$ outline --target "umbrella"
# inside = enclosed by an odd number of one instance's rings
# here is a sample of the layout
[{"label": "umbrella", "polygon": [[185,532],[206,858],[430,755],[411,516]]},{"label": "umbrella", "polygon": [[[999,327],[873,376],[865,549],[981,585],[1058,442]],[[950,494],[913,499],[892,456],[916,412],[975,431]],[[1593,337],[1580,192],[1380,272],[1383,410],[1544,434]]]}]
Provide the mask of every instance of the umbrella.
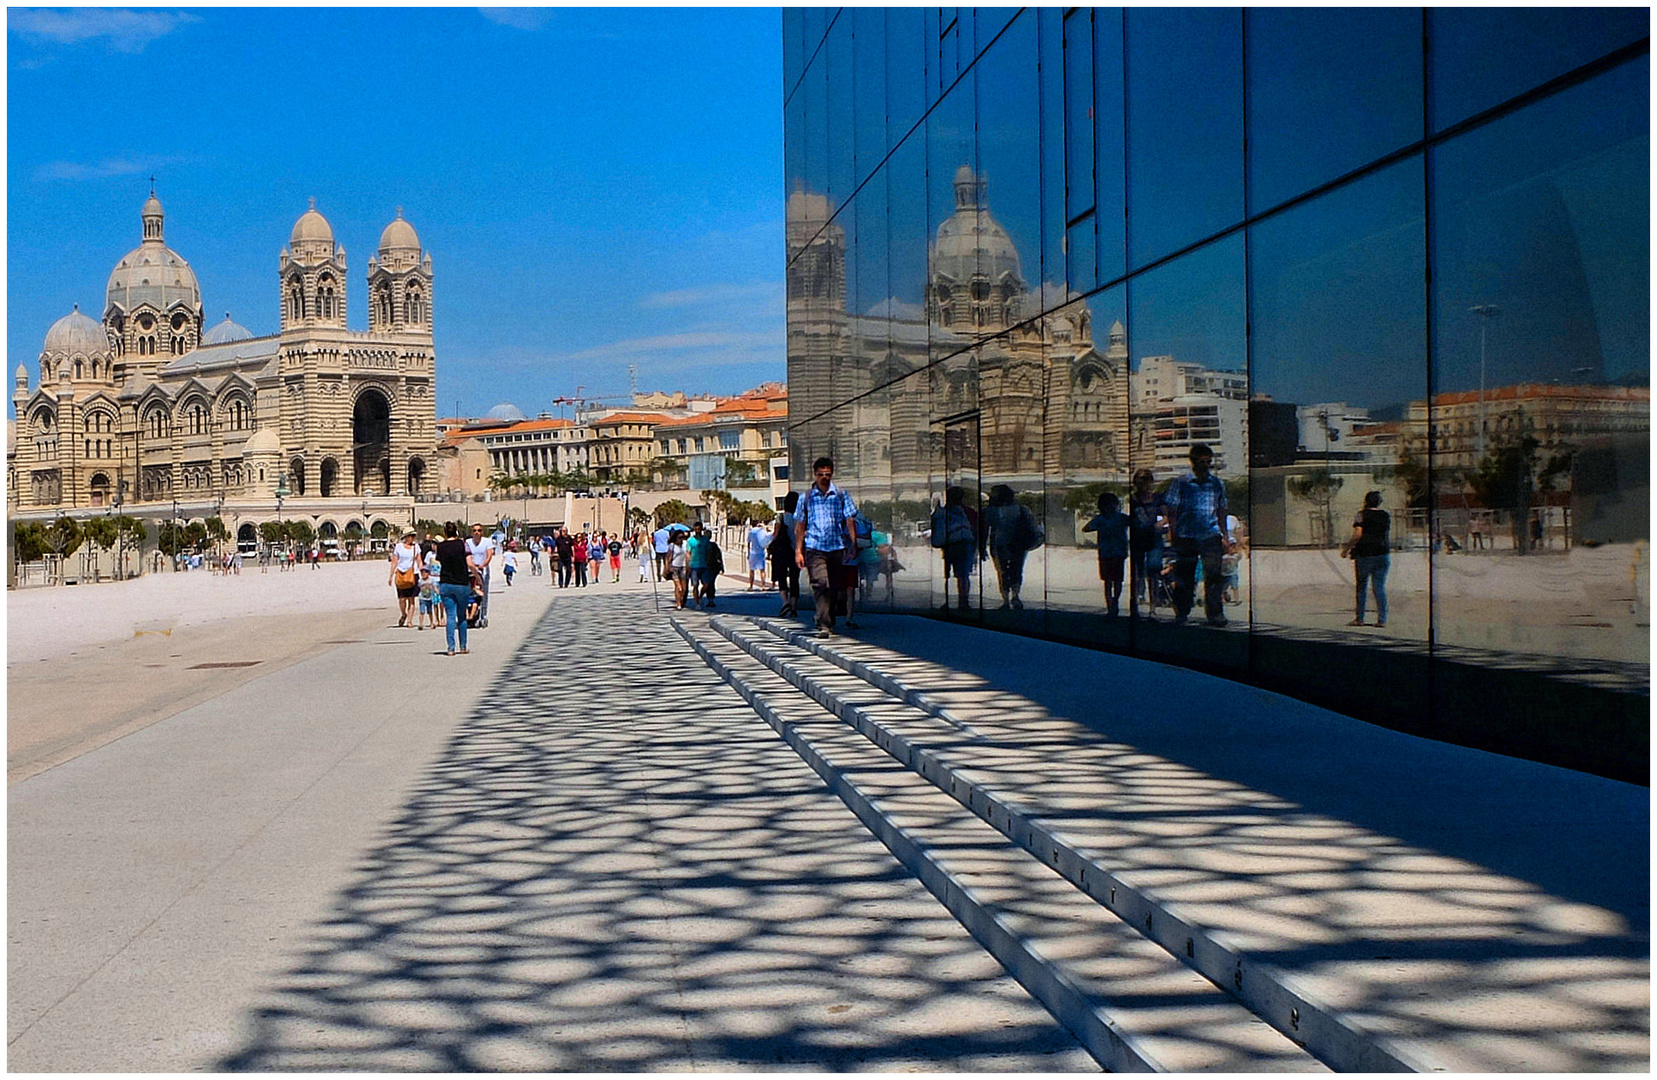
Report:
[{"label": "umbrella", "polygon": [[669,532],[676,531],[682,531],[688,533],[692,531],[688,526],[678,523],[674,523],[667,526]]}]

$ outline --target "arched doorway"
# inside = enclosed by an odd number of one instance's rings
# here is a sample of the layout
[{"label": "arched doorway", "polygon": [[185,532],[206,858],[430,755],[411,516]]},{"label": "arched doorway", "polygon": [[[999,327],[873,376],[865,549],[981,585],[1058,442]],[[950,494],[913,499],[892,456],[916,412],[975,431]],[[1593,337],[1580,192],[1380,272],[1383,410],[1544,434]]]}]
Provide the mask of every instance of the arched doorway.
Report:
[{"label": "arched doorway", "polygon": [[322,461],[319,471],[319,492],[322,497],[327,498],[336,494],[339,464],[336,459],[329,457]]},{"label": "arched doorway", "polygon": [[422,492],[422,488],[425,472],[425,464],[422,458],[411,458],[408,463],[407,470],[407,489],[409,496],[418,495]]},{"label": "arched doorway", "polygon": [[295,457],[289,463],[288,483],[291,494],[298,496],[306,495],[305,484],[305,464],[303,458]]},{"label": "arched doorway", "polygon": [[107,474],[101,472],[93,474],[90,480],[90,489],[91,505],[95,507],[101,507],[107,504],[109,498],[110,482]]},{"label": "arched doorway", "polygon": [[255,526],[250,522],[242,524],[237,530],[236,539],[238,551],[245,557],[253,556],[257,551],[257,532]]},{"label": "arched doorway", "polygon": [[[390,402],[384,392],[375,387],[368,387],[357,397],[353,412],[354,475],[357,494],[390,494],[390,441],[391,421]],[[371,475],[379,480],[378,491],[368,491],[364,484]]]}]

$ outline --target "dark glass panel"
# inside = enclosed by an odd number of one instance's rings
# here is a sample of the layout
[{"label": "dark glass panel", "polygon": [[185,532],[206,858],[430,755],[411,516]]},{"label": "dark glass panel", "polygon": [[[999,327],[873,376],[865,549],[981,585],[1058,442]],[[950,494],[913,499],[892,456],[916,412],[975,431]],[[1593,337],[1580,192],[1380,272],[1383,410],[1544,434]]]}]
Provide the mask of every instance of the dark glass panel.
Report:
[{"label": "dark glass panel", "polygon": [[1607,8],[1434,7],[1427,10],[1434,130],[1440,130],[1649,35],[1650,15],[1647,7]]},{"label": "dark glass panel", "polygon": [[885,8],[887,51],[887,96],[889,141],[894,142],[905,137],[923,116],[932,97],[927,93],[925,80],[927,45],[924,33],[924,9],[914,8]]},{"label": "dark glass panel", "polygon": [[[1313,628],[1339,634],[1348,645],[1364,645],[1378,638],[1410,640],[1425,648],[1428,628],[1428,536],[1425,507],[1424,462],[1401,468],[1401,433],[1412,402],[1423,402],[1427,390],[1423,160],[1416,156],[1264,221],[1250,231],[1250,507],[1234,511],[1246,521],[1255,629]],[[1386,564],[1363,562],[1363,572],[1384,571],[1380,586],[1389,608],[1386,629],[1345,630],[1354,616],[1355,573],[1361,565],[1340,555],[1369,491],[1379,491],[1391,550]],[[1371,625],[1381,616],[1373,586],[1364,603]],[[1371,542],[1380,531],[1379,519],[1370,518]]]},{"label": "dark glass panel", "polygon": [[1097,9],[1094,18],[1094,76],[1095,154],[1094,183],[1096,212],[1093,227],[1097,238],[1097,280],[1103,282],[1119,279],[1126,271],[1124,70],[1122,45],[1123,21],[1121,9]]},{"label": "dark glass panel", "polygon": [[852,19],[849,12],[834,22],[817,62],[825,67],[828,88],[827,109],[828,131],[828,194],[838,206],[848,201],[858,179],[855,169],[855,107],[853,65]]},{"label": "dark glass panel", "polygon": [[1410,8],[1261,8],[1246,9],[1249,94],[1249,158],[1251,213],[1266,209],[1422,138],[1422,61],[1421,10]]},{"label": "dark glass panel", "polygon": [[1026,14],[1036,20],[1039,58],[1038,85],[1039,108],[1041,209],[1040,294],[1036,301],[1042,311],[1063,303],[1068,294],[1066,248],[1063,43],[1062,12],[1053,8],[1039,8]]},{"label": "dark glass panel", "polygon": [[[981,49],[988,48],[995,38],[1012,20],[1019,16],[1021,9],[1016,7],[986,7],[973,9],[973,19],[975,23],[976,44]],[[1023,13],[1028,16],[1034,16],[1034,9],[1024,9]]]},{"label": "dark glass panel", "polygon": [[809,65],[797,94],[803,101],[802,115],[805,132],[804,141],[804,169],[805,183],[808,190],[826,195],[830,190],[829,167],[829,149],[830,133],[828,67],[821,54]]},{"label": "dark glass panel", "polygon": [[1434,631],[1441,645],[1499,649],[1533,657],[1587,657],[1644,670],[1649,654],[1648,578],[1649,368],[1649,63],[1644,57],[1462,135],[1434,150],[1428,161],[1435,197],[1433,245],[1433,391],[1430,434],[1418,409],[1411,417],[1421,442],[1431,439],[1439,526],[1444,548],[1434,559]]},{"label": "dark glass panel", "polygon": [[887,131],[886,73],[887,67],[885,32],[886,12],[877,8],[858,8],[851,12],[855,71],[853,77],[855,129],[853,134],[856,179],[861,182],[881,163],[890,147]]},{"label": "dark glass panel", "polygon": [[995,334],[1039,311],[1041,194],[1039,128],[1029,120],[1038,114],[1037,49],[1034,12],[1025,12],[979,59],[975,70],[977,85],[994,87],[994,92],[980,95],[977,114],[978,156],[983,186],[981,232],[985,253],[981,258],[979,288],[987,295],[974,302],[989,305],[979,333]]},{"label": "dark glass panel", "polygon": [[1095,163],[1094,145],[1093,56],[1093,9],[1079,8],[1065,14],[1063,23],[1064,121],[1066,221],[1070,222],[1092,209],[1095,203],[1094,173]]},{"label": "dark glass panel", "polygon": [[[1241,377],[1246,398],[1246,317],[1243,237],[1234,234],[1129,280],[1128,344],[1132,356],[1130,438],[1133,461],[1151,468],[1159,488],[1191,471],[1189,451],[1196,442],[1208,445],[1215,455],[1212,471],[1224,481],[1231,515],[1248,506],[1247,400],[1236,400],[1237,382]],[[1227,603],[1221,608],[1231,625],[1220,631],[1203,625],[1207,574],[1195,584],[1193,613],[1189,625],[1176,627],[1164,621],[1135,627],[1136,649],[1198,659],[1205,664],[1241,668],[1247,664],[1246,603]],[[1246,600],[1247,581],[1239,581],[1232,599]]]},{"label": "dark glass panel", "polygon": [[1243,215],[1241,14],[1235,9],[1130,8],[1126,14],[1126,63],[1129,265],[1140,266],[1236,223]]},{"label": "dark glass panel", "polygon": [[803,10],[798,8],[784,8],[782,13],[783,51],[784,58],[782,91],[786,99],[791,96],[803,71],[804,62],[803,39]]}]

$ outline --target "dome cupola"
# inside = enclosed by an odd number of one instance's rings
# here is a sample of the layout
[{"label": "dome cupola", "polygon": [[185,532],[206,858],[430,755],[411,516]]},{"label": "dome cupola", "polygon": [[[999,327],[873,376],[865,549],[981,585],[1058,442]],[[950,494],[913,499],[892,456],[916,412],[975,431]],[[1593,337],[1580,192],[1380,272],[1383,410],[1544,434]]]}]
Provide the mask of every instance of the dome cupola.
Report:
[{"label": "dome cupola", "polygon": [[207,331],[202,338],[202,345],[216,345],[251,339],[254,335],[244,327],[231,320],[230,315],[227,311],[224,320]]},{"label": "dome cupola", "polygon": [[77,305],[72,312],[56,321],[46,334],[43,351],[54,356],[69,356],[77,354],[88,357],[105,355],[109,350],[108,340],[102,325],[95,320],[79,312]]},{"label": "dome cupola", "polygon": [[1027,287],[1022,275],[1020,257],[1007,231],[989,214],[985,180],[964,164],[956,171],[953,181],[956,211],[939,225],[931,252],[927,297],[928,317],[946,327],[957,326],[973,331],[999,329],[1016,322]]},{"label": "dome cupola", "polygon": [[314,197],[309,200],[309,208],[297,219],[290,237],[290,249],[295,258],[317,257],[326,258],[332,256],[335,240],[330,223],[315,207]]},{"label": "dome cupola", "polygon": [[395,219],[385,227],[379,241],[378,249],[382,258],[388,253],[396,251],[411,251],[417,253],[420,249],[419,239],[414,229],[403,217],[402,207],[397,207]]},{"label": "dome cupola", "polygon": [[[106,319],[115,315],[114,309],[125,315],[147,305],[164,318],[173,308],[184,308],[188,318],[201,304],[200,290],[195,274],[186,261],[164,243],[162,206],[152,191],[142,208],[143,235],[141,244],[122,258],[111,273],[106,289]],[[119,334],[124,331],[124,320],[117,317],[112,324]]]}]

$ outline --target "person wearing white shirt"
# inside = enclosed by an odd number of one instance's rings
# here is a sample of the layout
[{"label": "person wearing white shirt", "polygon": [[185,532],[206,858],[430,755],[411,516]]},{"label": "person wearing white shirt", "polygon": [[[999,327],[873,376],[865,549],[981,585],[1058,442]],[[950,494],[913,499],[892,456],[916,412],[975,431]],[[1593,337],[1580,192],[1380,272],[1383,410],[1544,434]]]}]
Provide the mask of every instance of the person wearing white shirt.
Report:
[{"label": "person wearing white shirt", "polygon": [[495,553],[496,547],[495,542],[485,535],[483,524],[472,525],[472,537],[466,541],[465,547],[481,577],[482,587],[482,596],[479,603],[478,628],[486,628],[489,602],[490,576],[490,563]]}]

